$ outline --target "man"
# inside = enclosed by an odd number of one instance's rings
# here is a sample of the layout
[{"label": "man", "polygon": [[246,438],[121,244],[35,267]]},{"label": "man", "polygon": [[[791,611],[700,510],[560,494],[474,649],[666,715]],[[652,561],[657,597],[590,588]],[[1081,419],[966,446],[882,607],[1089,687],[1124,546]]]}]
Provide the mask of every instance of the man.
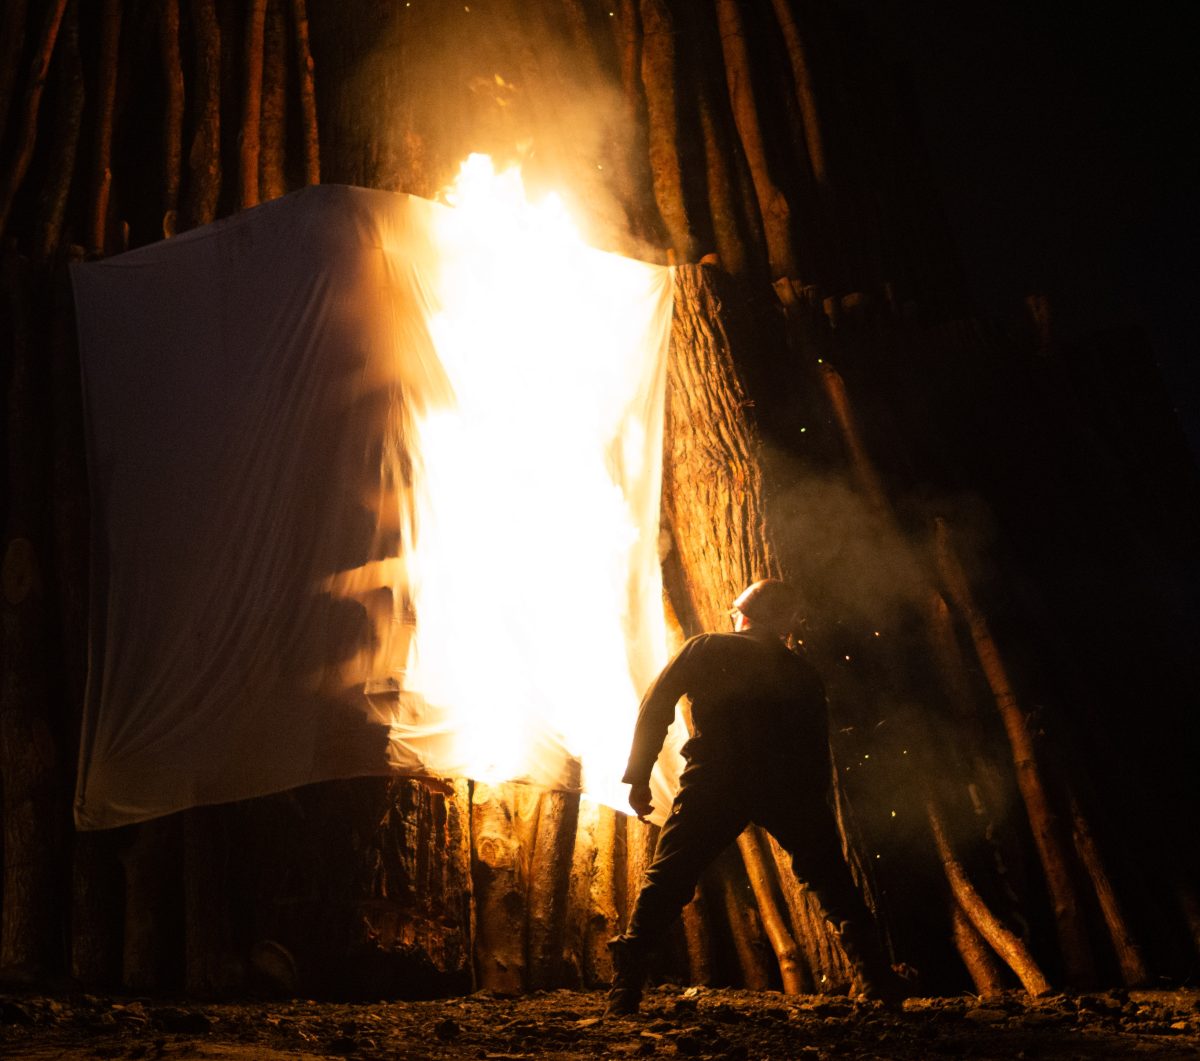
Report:
[{"label": "man", "polygon": [[796,598],[786,582],[770,579],[753,583],[733,602],[734,633],[702,634],[688,641],[650,687],[642,701],[624,781],[630,785],[629,804],[641,820],[653,809],[648,779],[681,695],[691,700],[693,736],[682,749],[687,764],[625,934],[610,941],[615,971],[608,1007],[609,1014],[637,1013],[649,954],[692,895],[703,869],[752,822],[766,828],[791,856],[793,869],[821,904],[869,996],[893,995],[895,979],[883,956],[867,908],[843,860],[840,838],[829,800],[831,773],[826,702],[822,684],[813,667],[787,647],[796,621]]}]

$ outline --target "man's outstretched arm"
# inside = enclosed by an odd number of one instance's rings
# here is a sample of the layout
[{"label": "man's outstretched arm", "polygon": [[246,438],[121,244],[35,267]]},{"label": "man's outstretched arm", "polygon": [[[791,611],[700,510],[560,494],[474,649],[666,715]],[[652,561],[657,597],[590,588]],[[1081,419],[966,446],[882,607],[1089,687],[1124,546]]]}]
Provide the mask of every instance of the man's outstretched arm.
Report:
[{"label": "man's outstretched arm", "polygon": [[695,646],[699,638],[692,638],[662,671],[647,691],[640,706],[629,759],[622,781],[631,785],[629,800],[630,806],[641,820],[653,810],[649,782],[651,772],[661,749],[668,729],[674,719],[676,705],[687,689]]}]

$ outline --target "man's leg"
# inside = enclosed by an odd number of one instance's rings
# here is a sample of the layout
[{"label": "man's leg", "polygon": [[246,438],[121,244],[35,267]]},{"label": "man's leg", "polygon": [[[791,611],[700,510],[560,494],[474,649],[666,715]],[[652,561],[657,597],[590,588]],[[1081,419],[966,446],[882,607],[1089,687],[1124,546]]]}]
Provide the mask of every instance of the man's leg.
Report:
[{"label": "man's leg", "polygon": [[816,899],[853,966],[866,996],[889,1000],[898,997],[902,986],[887,959],[878,938],[873,918],[844,860],[840,838],[833,815],[823,801],[793,803],[794,811],[772,814],[762,823],[789,853],[794,873]]},{"label": "man's leg", "polygon": [[654,858],[646,873],[625,933],[610,942],[614,963],[614,975],[608,1013],[632,1013],[638,1010],[649,955],[694,893],[700,874],[728,844],[732,843],[748,822],[735,789],[704,777],[701,771],[689,769],[658,839]]}]

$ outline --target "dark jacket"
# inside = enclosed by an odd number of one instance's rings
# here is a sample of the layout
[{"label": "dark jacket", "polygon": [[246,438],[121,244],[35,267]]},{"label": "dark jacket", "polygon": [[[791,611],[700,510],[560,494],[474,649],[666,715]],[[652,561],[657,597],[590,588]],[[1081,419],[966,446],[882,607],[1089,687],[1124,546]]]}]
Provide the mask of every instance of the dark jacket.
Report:
[{"label": "dark jacket", "polygon": [[737,633],[702,634],[689,640],[653,683],[641,703],[630,757],[623,780],[627,783],[647,782],[680,698],[686,694],[691,702],[694,734],[682,750],[689,763],[728,767],[732,775],[747,771],[749,783],[764,772],[778,779],[790,773],[802,787],[825,787],[829,781],[828,716],[823,686],[814,668],[775,637],[755,628]]}]

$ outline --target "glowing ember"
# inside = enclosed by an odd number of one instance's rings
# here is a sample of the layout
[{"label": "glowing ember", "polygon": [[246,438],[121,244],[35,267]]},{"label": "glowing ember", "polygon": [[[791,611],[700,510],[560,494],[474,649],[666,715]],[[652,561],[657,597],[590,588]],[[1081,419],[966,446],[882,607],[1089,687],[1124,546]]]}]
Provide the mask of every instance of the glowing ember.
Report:
[{"label": "glowing ember", "polygon": [[[547,784],[570,783],[573,761],[582,761],[584,787],[593,797],[620,806],[626,791],[619,784],[640,693],[664,661],[666,638],[657,550],[665,354],[671,307],[671,272],[584,246],[557,198],[529,205],[517,170],[496,174],[488,157],[471,156],[433,222],[435,274],[429,278],[433,345],[454,397],[418,413],[413,440],[414,526],[405,561],[417,620],[403,687],[421,700],[420,718],[436,715],[446,738],[437,755],[424,754],[431,771],[488,780],[527,778]],[[396,722],[397,740],[409,730]]]}]

